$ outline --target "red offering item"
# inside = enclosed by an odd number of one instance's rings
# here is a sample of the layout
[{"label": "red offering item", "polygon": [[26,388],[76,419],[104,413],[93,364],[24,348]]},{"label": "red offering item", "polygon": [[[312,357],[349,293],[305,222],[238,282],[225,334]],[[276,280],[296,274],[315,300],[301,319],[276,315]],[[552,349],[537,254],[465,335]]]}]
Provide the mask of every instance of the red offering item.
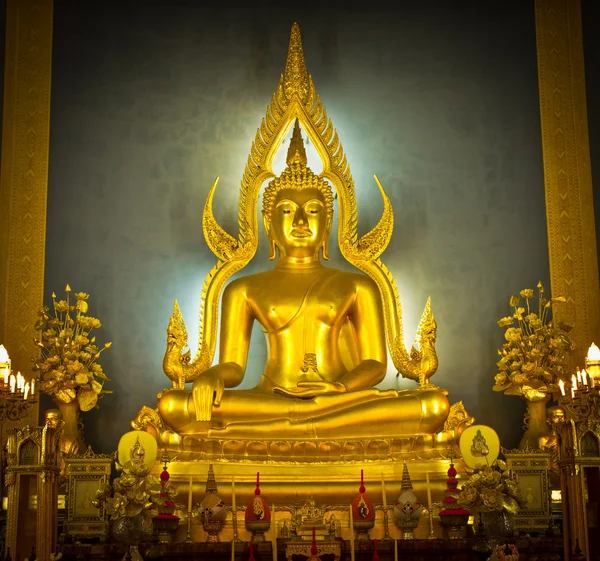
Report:
[{"label": "red offering item", "polygon": [[440,517],[447,516],[469,516],[470,512],[457,506],[457,500],[454,495],[457,493],[458,480],[456,478],[457,472],[452,462],[448,471],[447,488],[445,492],[447,496],[442,500],[446,508],[439,513]]},{"label": "red offering item", "polygon": [[271,513],[267,501],[261,496],[260,483],[260,475],[258,471],[257,473],[256,486],[253,499],[249,503],[246,509],[245,516],[245,521],[250,523],[255,522],[271,522]]},{"label": "red offering item", "polygon": [[359,495],[352,501],[353,521],[375,521],[375,509],[373,504],[366,494],[366,489],[364,483],[364,473],[361,469],[361,481],[359,489]]},{"label": "red offering item", "polygon": [[311,556],[306,560],[309,561],[321,561],[321,559],[318,555],[318,548],[316,542],[316,532],[315,527],[313,527],[312,532],[312,537]]},{"label": "red offering item", "polygon": [[375,538],[373,541],[374,551],[372,559],[372,561],[379,561],[380,558],[378,554],[377,547],[377,541]]}]

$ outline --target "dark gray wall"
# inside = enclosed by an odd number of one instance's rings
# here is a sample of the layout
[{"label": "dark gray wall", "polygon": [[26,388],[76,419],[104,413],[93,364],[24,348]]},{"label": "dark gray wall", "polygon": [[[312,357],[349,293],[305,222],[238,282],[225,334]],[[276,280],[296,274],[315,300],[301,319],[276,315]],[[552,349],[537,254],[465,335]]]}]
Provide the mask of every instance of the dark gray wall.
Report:
[{"label": "dark gray wall", "polygon": [[[440,369],[433,381],[449,389],[453,400],[462,400],[478,421],[495,427],[507,447],[519,443],[524,408],[519,399],[492,393],[497,347],[504,341],[496,320],[507,313],[510,294],[548,279],[548,270],[533,11],[532,2],[400,1],[393,8],[375,8],[376,3],[330,5],[326,8],[255,4],[233,9],[227,2],[209,9],[195,1],[162,2],[77,3],[56,0],[55,21],[47,249],[46,294],[60,292],[68,281],[75,291],[91,292],[90,308],[104,323],[99,339],[114,341],[102,360],[116,394],[101,401],[101,409],[85,414],[86,438],[99,451],[111,451],[142,404],[155,405],[155,393],[167,385],[161,366],[166,329],[174,297],[180,301],[193,345],[201,284],[215,260],[204,242],[201,229],[201,208],[215,175],[222,176],[215,200],[217,219],[234,233],[238,186],[252,140],[284,66],[291,22],[300,23],[309,71],[346,149],[357,185],[361,231],[367,231],[378,219],[381,208],[372,174],[376,172],[389,192],[396,215],[396,231],[384,258],[398,283],[403,303],[405,330],[410,343],[427,296],[431,294],[439,328],[438,346]],[[266,351],[256,331],[246,387],[259,377]],[[249,271],[266,266],[264,242]],[[398,384],[391,367],[384,388]]]}]

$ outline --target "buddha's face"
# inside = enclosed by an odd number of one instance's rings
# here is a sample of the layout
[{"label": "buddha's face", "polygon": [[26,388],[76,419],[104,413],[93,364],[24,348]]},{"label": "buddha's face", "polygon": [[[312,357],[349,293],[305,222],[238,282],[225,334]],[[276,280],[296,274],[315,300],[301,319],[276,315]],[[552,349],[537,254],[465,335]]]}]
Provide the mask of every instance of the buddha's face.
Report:
[{"label": "buddha's face", "polygon": [[303,190],[289,189],[282,189],[278,192],[274,202],[268,228],[268,235],[284,256],[299,258],[310,257],[316,255],[328,237],[329,228],[325,196],[318,189],[308,188]]}]

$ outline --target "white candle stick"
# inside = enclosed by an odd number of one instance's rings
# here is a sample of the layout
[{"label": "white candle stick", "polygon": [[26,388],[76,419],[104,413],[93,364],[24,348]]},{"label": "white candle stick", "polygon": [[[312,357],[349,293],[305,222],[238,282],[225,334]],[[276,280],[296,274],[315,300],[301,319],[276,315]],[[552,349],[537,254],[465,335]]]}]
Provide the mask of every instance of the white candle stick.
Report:
[{"label": "white candle stick", "polygon": [[559,386],[561,393],[562,396],[564,397],[566,394],[565,389],[565,385],[563,380],[561,378],[559,381]]},{"label": "white candle stick", "polygon": [[355,545],[354,536],[353,517],[352,504],[350,504],[349,507],[349,513],[350,535],[351,557],[351,561],[355,561]]},{"label": "white candle stick", "polygon": [[428,509],[431,514],[432,504],[431,495],[430,480],[429,473],[426,473],[427,494],[428,505]]},{"label": "white candle stick", "polygon": [[31,380],[31,396],[33,397],[35,393],[35,380],[33,377]]},{"label": "white candle stick", "polygon": [[24,389],[23,400],[27,400],[29,392],[29,384],[28,381],[25,385]]},{"label": "white candle stick", "polygon": [[275,515],[276,510],[273,502],[272,509],[271,523],[272,529],[272,555],[273,561],[277,561],[277,529]]},{"label": "white candle stick", "polygon": [[587,373],[585,369],[584,368],[581,372],[582,381],[583,385],[587,386],[588,384],[588,378]]}]

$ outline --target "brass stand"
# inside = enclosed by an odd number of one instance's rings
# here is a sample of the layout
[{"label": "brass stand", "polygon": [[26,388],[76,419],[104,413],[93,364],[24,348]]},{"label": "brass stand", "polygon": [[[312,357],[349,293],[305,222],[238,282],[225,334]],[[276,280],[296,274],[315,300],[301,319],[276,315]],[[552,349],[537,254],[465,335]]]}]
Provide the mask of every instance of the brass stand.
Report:
[{"label": "brass stand", "polygon": [[192,512],[188,510],[187,517],[187,534],[184,543],[194,543],[194,541],[191,536],[191,532]]},{"label": "brass stand", "polygon": [[383,510],[384,516],[383,514],[384,526],[384,536],[382,540],[387,541],[392,539],[389,533],[389,526],[388,513],[389,507],[384,507]]},{"label": "brass stand", "polygon": [[232,507],[232,513],[233,535],[233,542],[236,543],[244,543],[239,539],[238,534],[238,526],[237,513],[237,509],[235,510],[234,511]]},{"label": "brass stand", "polygon": [[428,513],[429,523],[429,534],[427,539],[436,539],[436,537],[435,533],[433,529],[433,510],[429,509]]}]

